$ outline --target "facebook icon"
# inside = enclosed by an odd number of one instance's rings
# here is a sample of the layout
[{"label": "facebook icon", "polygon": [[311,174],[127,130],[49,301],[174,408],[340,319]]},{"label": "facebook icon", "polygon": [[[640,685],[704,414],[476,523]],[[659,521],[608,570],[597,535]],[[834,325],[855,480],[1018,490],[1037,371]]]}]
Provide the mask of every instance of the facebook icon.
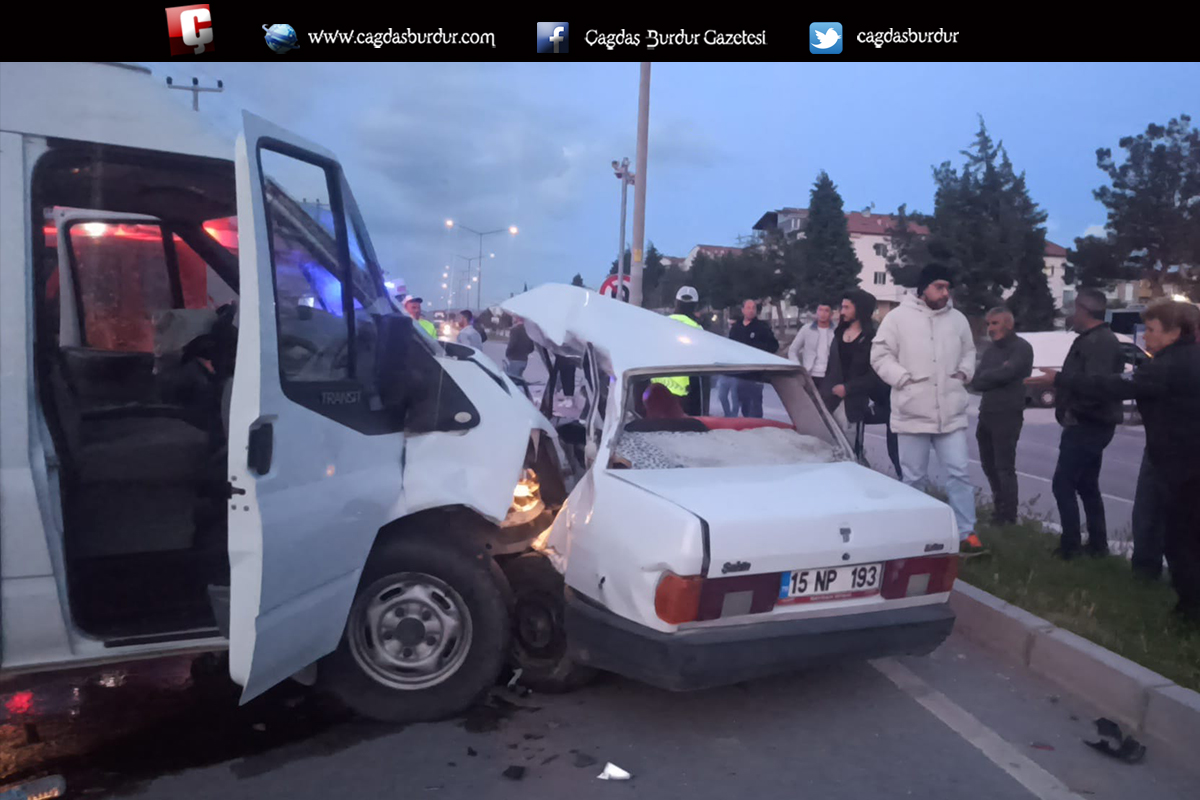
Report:
[{"label": "facebook icon", "polygon": [[537,22],[537,53],[565,54],[569,52],[569,34],[567,22]]}]

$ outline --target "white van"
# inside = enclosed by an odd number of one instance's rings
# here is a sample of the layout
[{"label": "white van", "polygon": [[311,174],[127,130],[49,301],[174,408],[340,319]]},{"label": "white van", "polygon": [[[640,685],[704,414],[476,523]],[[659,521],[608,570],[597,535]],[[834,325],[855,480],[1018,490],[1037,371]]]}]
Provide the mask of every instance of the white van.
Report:
[{"label": "white van", "polygon": [[[214,136],[143,70],[113,65],[4,63],[0,68],[0,523],[0,669],[2,675],[228,647],[231,675],[249,699],[289,676],[320,679],[360,711],[384,718],[428,718],[461,709],[494,680],[506,654],[509,621],[506,586],[490,554],[525,550],[539,529],[511,524],[515,489],[537,457],[548,457],[546,422],[495,365],[470,349],[435,345],[394,307],[345,175],[333,154],[248,113],[236,144]],[[314,215],[298,198],[319,198],[326,213]]]},{"label": "white van", "polygon": [[[1035,373],[1044,368],[1061,370],[1071,346],[1078,334],[1072,331],[1045,331],[1016,334],[1026,340],[1033,349],[1033,365]],[[1143,362],[1149,356],[1136,345],[1132,337],[1119,333],[1114,334],[1120,343],[1126,363],[1126,370],[1130,371]],[[1055,405],[1056,392],[1054,386],[1028,386],[1026,400],[1027,404],[1045,408],[1051,408]]]}]

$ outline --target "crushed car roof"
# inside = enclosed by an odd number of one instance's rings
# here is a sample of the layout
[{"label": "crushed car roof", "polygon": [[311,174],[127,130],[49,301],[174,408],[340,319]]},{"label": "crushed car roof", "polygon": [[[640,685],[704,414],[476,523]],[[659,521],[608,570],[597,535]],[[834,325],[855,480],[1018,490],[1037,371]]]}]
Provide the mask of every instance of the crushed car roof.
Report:
[{"label": "crushed car roof", "polygon": [[559,353],[581,354],[592,343],[602,365],[616,373],[642,368],[714,366],[753,367],[797,366],[789,361],[698,328],[690,327],[655,312],[631,305],[580,287],[548,283],[504,301],[500,306],[506,311],[526,320],[530,337],[537,343]]}]

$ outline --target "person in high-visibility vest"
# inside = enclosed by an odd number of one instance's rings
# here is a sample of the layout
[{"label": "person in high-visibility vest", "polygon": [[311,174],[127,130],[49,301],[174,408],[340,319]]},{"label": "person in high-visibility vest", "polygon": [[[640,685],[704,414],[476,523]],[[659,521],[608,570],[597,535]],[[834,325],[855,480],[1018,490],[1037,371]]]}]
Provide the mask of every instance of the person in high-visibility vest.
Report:
[{"label": "person in high-visibility vest", "polygon": [[[693,387],[693,380],[686,376],[655,377],[652,382],[664,385],[672,394],[681,399],[685,411],[695,417],[701,414],[701,399],[698,385]],[[702,329],[701,325],[695,320],[694,315],[698,302],[698,292],[694,287],[684,286],[677,291],[675,311],[668,318],[692,327]]]},{"label": "person in high-visibility vest", "polygon": [[437,339],[437,334],[436,329],[433,323],[422,318],[422,313],[421,304],[424,302],[422,298],[409,295],[404,298],[402,302],[405,310],[413,320],[415,326],[426,333],[432,338]]}]

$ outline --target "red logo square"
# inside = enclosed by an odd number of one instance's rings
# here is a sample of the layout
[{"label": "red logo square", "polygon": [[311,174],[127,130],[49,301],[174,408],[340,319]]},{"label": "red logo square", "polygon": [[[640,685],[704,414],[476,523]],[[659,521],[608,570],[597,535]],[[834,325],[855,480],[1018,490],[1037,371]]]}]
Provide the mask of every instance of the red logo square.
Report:
[{"label": "red logo square", "polygon": [[210,6],[205,4],[166,8],[171,55],[197,55],[214,52],[213,35]]}]

